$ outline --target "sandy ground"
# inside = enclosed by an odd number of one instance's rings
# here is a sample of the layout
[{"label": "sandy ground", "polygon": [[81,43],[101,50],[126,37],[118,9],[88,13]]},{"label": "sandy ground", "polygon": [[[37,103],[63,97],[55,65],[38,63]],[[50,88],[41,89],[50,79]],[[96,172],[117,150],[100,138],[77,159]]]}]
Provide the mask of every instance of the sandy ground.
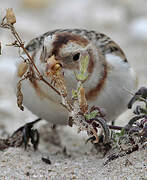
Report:
[{"label": "sandy ground", "polygon": [[[116,1],[112,0],[107,1],[105,0],[70,0],[72,1],[64,0],[49,0],[51,1],[43,0],[41,5],[37,6],[38,0],[35,2],[36,6],[24,4],[28,0],[14,0],[12,1],[6,0],[4,1],[0,1],[0,16],[5,13],[5,9],[9,7],[13,7],[17,17],[17,22],[16,27],[18,31],[26,41],[49,30],[57,28],[70,28],[74,27],[79,28],[93,29],[108,35],[120,45],[126,54],[130,63],[137,73],[139,80],[139,86],[147,85],[146,76],[147,78],[147,63],[146,61],[147,53],[146,49],[147,45],[147,13],[146,9],[147,5],[147,0],[142,0],[138,1],[120,0]],[[26,151],[22,148],[10,148],[0,153],[0,180],[21,180],[28,179],[32,180],[37,179],[53,179],[57,180],[68,179],[98,180],[105,179],[143,180],[147,180],[147,149],[132,153],[132,154],[118,159],[110,163],[104,167],[103,163],[107,160],[93,151],[90,144],[85,145],[85,141],[87,137],[83,134],[78,136],[74,128],[66,127],[58,127],[57,131],[60,136],[62,147],[66,146],[67,150],[67,156],[62,152],[62,148],[54,145],[48,142],[41,141],[38,152],[35,152],[30,148]],[[0,81],[0,136],[5,137],[24,124],[37,118],[27,110],[21,112],[16,105],[16,99],[13,88],[13,75],[15,71],[15,61],[18,56],[16,49],[3,46],[7,43],[11,41],[12,37],[7,31],[0,29],[0,40],[2,43],[2,54],[0,57],[0,72],[1,76]],[[117,120],[117,124],[124,125],[131,115],[131,111],[128,111]],[[43,157],[48,157],[51,161],[50,165],[45,163],[40,159]]]}]

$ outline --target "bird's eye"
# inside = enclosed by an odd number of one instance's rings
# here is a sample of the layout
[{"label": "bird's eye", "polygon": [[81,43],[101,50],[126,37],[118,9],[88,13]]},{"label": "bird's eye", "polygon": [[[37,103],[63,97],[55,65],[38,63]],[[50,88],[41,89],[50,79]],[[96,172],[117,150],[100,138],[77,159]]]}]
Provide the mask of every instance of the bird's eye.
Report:
[{"label": "bird's eye", "polygon": [[78,61],[80,57],[80,53],[75,53],[77,54],[73,55],[73,59],[74,61]]}]

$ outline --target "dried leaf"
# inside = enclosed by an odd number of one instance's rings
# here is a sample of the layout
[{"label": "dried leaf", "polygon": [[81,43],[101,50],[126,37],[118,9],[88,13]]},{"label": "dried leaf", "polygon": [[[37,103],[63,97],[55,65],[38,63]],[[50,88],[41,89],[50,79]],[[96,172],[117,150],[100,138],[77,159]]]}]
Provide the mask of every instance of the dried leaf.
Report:
[{"label": "dried leaf", "polygon": [[12,26],[15,22],[16,24],[16,18],[12,8],[8,8],[6,11],[6,19],[8,24],[12,24]]},{"label": "dried leaf", "polygon": [[99,138],[96,131],[95,130],[95,129],[90,130],[92,131],[93,135],[95,138],[96,139],[92,142],[94,143],[98,143],[99,142]]},{"label": "dried leaf", "polygon": [[23,111],[24,109],[23,104],[22,106],[23,100],[23,95],[21,91],[21,79],[17,84],[17,104],[19,108]]},{"label": "dried leaf", "polygon": [[17,73],[18,77],[22,77],[26,72],[28,68],[28,64],[25,62],[23,62],[19,64]]}]

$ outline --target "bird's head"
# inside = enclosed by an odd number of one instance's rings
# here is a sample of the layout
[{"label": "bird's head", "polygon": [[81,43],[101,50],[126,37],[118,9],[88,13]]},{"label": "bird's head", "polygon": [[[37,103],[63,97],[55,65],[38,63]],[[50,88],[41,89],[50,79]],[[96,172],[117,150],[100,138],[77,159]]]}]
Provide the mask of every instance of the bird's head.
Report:
[{"label": "bird's head", "polygon": [[60,33],[51,35],[45,38],[44,41],[42,48],[40,57],[40,61],[43,63],[46,63],[49,58],[54,55],[55,59],[59,61],[61,64],[65,72],[70,70],[74,72],[74,71],[79,69],[79,65],[81,60],[83,57],[84,56],[88,55],[89,58],[88,71],[90,74],[93,70],[93,69],[95,58],[93,57],[95,57],[93,49],[94,48],[88,39],[79,35],[73,33],[63,32],[65,33]]}]

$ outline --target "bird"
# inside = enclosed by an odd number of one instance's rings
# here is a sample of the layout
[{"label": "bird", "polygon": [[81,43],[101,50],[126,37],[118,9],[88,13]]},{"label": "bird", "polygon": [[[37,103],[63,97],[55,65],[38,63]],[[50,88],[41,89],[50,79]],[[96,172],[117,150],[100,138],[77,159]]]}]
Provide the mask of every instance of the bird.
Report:
[{"label": "bird", "polygon": [[[78,69],[80,61],[85,54],[89,55],[88,73],[88,77],[86,81],[83,85],[87,102],[89,106],[95,105],[104,108],[106,112],[106,121],[114,124],[115,120],[127,109],[127,105],[131,97],[131,96],[126,89],[130,91],[135,91],[137,87],[138,82],[136,73],[130,65],[122,49],[108,36],[102,33],[91,30],[81,29],[58,29],[49,31],[31,40],[25,47],[42,75],[44,75],[48,58],[53,56],[61,62],[64,73],[64,76],[68,92],[71,93],[72,89],[76,89],[77,82],[75,76],[75,71]],[[36,79],[33,82],[31,79],[27,79],[22,82],[23,105],[33,113],[33,114],[54,124],[66,125],[68,120],[68,112],[61,104],[61,100],[54,90],[49,87],[43,82]],[[15,85],[20,79],[18,71],[21,61],[19,60],[16,64],[17,69],[14,77]]]}]

